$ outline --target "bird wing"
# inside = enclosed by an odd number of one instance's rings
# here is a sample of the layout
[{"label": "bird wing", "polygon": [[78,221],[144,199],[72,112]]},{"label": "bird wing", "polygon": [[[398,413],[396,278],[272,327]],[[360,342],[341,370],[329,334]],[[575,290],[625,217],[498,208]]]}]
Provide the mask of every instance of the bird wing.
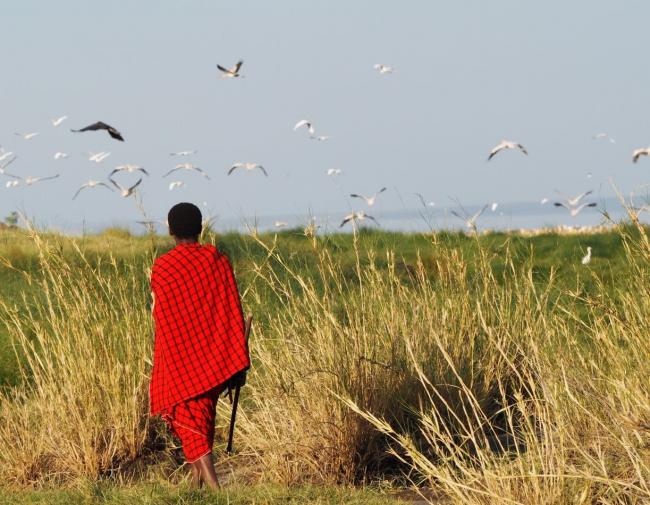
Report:
[{"label": "bird wing", "polygon": [[528,155],[528,153],[524,146],[521,144],[517,143],[516,146],[526,155]]},{"label": "bird wing", "polygon": [[200,168],[198,167],[193,166],[192,168],[200,173],[205,177],[210,180],[210,178],[208,174]]},{"label": "bird wing", "polygon": [[468,220],[463,216],[462,216],[453,210],[451,210],[450,213],[460,219],[466,222]]},{"label": "bird wing", "polygon": [[143,179],[141,177],[137,182],[128,189],[129,192],[131,192],[142,183]]},{"label": "bird wing", "polygon": [[109,127],[108,130],[109,135],[113,138],[120,141],[124,141],[124,139],[121,134],[118,130],[112,127]]},{"label": "bird wing", "polygon": [[350,197],[360,198],[366,201],[367,203],[368,199],[366,196],[358,194],[350,194]]},{"label": "bird wing", "polygon": [[108,177],[111,178],[114,174],[124,169],[121,168],[115,168],[109,173]]},{"label": "bird wing", "polygon": [[492,149],[488,158],[487,161],[489,161],[499,152],[504,148],[504,144],[502,143],[500,143]]},{"label": "bird wing", "polygon": [[150,175],[148,171],[142,167],[139,167],[137,170],[143,173],[148,176]]},{"label": "bird wing", "polygon": [[236,163],[228,170],[227,175],[231,175],[237,168],[241,167],[241,164]]},{"label": "bird wing", "polygon": [[263,173],[267,178],[268,176],[268,174],[265,169],[262,165],[257,165],[257,166]]},{"label": "bird wing", "polygon": [[163,177],[166,177],[172,173],[180,169],[181,168],[177,166],[169,171],[165,174],[164,173]]},{"label": "bird wing", "polygon": [[115,180],[111,179],[108,180],[121,192],[124,191],[125,188],[121,187]]},{"label": "bird wing", "polygon": [[379,225],[378,221],[372,216],[366,214],[365,217],[367,219],[369,219],[376,223],[378,225]]},{"label": "bird wing", "polygon": [[232,71],[233,74],[237,74],[243,64],[243,60],[241,60],[237,62],[233,68]]},{"label": "bird wing", "polygon": [[94,123],[82,128],[77,130],[71,129],[72,132],[77,132],[94,131],[102,129],[107,129],[111,128],[110,126],[103,122],[99,121],[95,123]]},{"label": "bird wing", "polygon": [[74,200],[82,190],[88,187],[88,184],[83,184],[76,192],[73,197],[72,199]]},{"label": "bird wing", "polygon": [[569,206],[562,202],[554,202],[554,206],[559,207],[563,207],[567,209],[567,210],[571,210]]},{"label": "bird wing", "polygon": [[375,195],[376,196],[382,193],[387,189],[386,187],[382,187]]},{"label": "bird wing", "polygon": [[38,178],[34,180],[34,182],[38,182],[48,180],[59,178],[60,174],[56,174],[56,175],[44,177]]},{"label": "bird wing", "polygon": [[350,214],[350,215],[344,217],[344,218],[339,227],[343,227],[343,226],[354,218],[354,214]]},{"label": "bird wing", "polygon": [[486,205],[476,213],[469,219],[469,221],[474,222],[489,206],[487,203]]},{"label": "bird wing", "polygon": [[294,127],[294,131],[305,125],[309,127],[307,128],[311,128],[311,124],[309,120],[303,119],[296,123],[296,124]]},{"label": "bird wing", "polygon": [[221,71],[225,73],[226,73],[230,74],[231,72],[230,70],[224,67],[219,64],[217,64],[217,68]]}]

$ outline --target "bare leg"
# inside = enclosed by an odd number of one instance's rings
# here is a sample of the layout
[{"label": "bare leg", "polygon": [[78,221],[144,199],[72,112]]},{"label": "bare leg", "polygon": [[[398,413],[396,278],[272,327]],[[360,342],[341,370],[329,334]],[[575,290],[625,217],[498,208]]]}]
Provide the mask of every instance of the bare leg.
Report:
[{"label": "bare leg", "polygon": [[201,472],[199,467],[194,463],[192,465],[191,463],[192,478],[192,482],[193,486],[197,488],[201,488],[203,483],[203,481],[201,477]]},{"label": "bare leg", "polygon": [[201,479],[210,489],[215,490],[219,488],[219,484],[215,470],[212,455],[210,452],[193,463],[193,467],[197,468],[200,473]]}]

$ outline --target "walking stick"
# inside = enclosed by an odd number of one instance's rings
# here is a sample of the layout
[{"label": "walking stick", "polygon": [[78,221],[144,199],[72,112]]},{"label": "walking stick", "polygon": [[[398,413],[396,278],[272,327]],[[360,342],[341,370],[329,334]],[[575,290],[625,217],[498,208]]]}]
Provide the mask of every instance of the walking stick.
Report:
[{"label": "walking stick", "polygon": [[[234,398],[232,401],[232,408],[229,431],[227,449],[226,448],[227,453],[231,453],[232,449],[234,430],[236,418],[238,404],[241,386],[238,384],[235,388]],[[252,322],[253,316],[249,315],[246,321],[245,326],[245,335],[246,349],[248,354],[248,343]]]}]

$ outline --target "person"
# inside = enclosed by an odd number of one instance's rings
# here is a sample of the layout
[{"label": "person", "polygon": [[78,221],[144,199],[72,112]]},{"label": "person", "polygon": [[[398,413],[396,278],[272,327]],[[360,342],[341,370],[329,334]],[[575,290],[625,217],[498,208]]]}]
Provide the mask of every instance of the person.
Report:
[{"label": "person", "polygon": [[173,435],[180,440],[186,461],[191,464],[194,484],[200,487],[204,483],[213,489],[219,487],[212,456],[217,399],[226,387],[245,383],[245,372],[250,365],[245,338],[244,320],[237,285],[229,259],[212,245],[199,243],[202,226],[202,216],[199,208],[190,203],[179,203],[171,208],[168,215],[169,231],[177,243],[173,249],[156,259],[153,265],[151,276],[155,330],[153,365],[149,390],[151,416],[160,415],[165,421]]}]

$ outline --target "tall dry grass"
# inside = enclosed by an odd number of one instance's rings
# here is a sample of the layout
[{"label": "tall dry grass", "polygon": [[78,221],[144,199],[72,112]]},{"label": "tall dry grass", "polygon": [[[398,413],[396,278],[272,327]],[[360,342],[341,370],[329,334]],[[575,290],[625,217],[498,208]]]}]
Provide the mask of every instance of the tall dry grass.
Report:
[{"label": "tall dry grass", "polygon": [[[394,252],[380,257],[357,250],[355,266],[341,262],[325,241],[311,235],[310,271],[299,258],[282,255],[272,237],[254,237],[267,256],[253,264],[250,283],[241,286],[245,307],[257,316],[250,347],[254,365],[243,393],[236,444],[259,479],[277,482],[363,482],[381,475],[406,475],[419,485],[428,485],[458,503],[638,503],[649,499],[650,417],[648,389],[650,349],[645,326],[650,318],[650,248],[642,229],[639,236],[627,238],[628,274],[637,282],[614,291],[604,284],[587,296],[578,279],[574,290],[559,292],[553,275],[543,282],[535,278],[534,261],[513,262],[506,240],[499,253],[506,270],[495,270],[493,257],[483,250],[471,266],[460,250],[439,246],[432,235],[433,261],[406,263]],[[55,243],[33,236],[40,252],[41,271],[33,274],[33,291],[21,304],[5,300],[1,315],[25,361],[23,385],[0,398],[0,447],[0,480],[20,484],[106,475],[138,458],[151,444],[152,431],[146,415],[146,390],[152,331],[148,308],[147,270],[152,257],[122,264],[113,260],[99,266],[84,259],[83,250],[61,255]]]}]

